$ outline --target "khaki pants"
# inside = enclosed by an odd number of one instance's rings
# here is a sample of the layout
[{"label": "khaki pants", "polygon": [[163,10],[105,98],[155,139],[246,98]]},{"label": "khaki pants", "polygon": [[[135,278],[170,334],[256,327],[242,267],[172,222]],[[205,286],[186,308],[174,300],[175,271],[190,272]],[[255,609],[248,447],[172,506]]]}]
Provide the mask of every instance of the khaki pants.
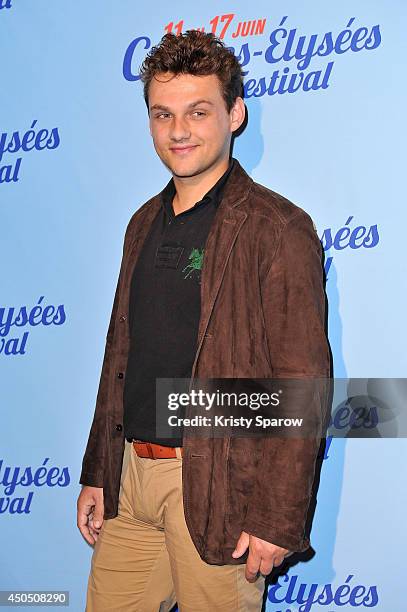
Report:
[{"label": "khaki pants", "polygon": [[245,564],[217,566],[208,564],[201,559],[192,542],[184,518],[182,495],[182,458],[166,459],[151,459],[138,457],[131,443],[126,440],[121,479],[118,516],[104,521],[99,537],[94,547],[88,584],[86,612],[168,612],[177,601],[180,612],[260,612],[264,590],[264,579],[261,575],[254,584],[247,582],[244,576]]}]

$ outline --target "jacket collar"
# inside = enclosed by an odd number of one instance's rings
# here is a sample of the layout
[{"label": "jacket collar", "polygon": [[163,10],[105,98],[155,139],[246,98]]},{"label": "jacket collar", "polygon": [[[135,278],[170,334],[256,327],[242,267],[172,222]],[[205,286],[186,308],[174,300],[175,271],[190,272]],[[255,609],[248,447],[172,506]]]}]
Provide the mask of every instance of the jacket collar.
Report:
[{"label": "jacket collar", "polygon": [[251,178],[240,164],[236,158],[232,158],[234,163],[230,175],[223,192],[219,207],[223,209],[228,208],[228,209],[237,207],[244,203],[248,196],[254,182],[252,178]]}]

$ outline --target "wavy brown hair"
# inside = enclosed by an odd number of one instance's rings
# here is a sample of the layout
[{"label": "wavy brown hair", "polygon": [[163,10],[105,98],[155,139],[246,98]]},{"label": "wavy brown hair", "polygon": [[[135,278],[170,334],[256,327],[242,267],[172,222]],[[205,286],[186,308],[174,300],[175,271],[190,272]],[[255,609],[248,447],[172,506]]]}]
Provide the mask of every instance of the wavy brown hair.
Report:
[{"label": "wavy brown hair", "polygon": [[229,113],[238,96],[243,97],[243,77],[242,68],[232,51],[228,50],[223,42],[212,33],[205,33],[195,30],[189,30],[179,35],[168,33],[164,35],[158,45],[152,47],[143,62],[140,69],[140,78],[144,85],[143,92],[145,101],[148,109],[148,99],[149,85],[156,74],[170,72],[176,75],[181,73],[202,76],[214,74],[218,77],[226,107]]}]

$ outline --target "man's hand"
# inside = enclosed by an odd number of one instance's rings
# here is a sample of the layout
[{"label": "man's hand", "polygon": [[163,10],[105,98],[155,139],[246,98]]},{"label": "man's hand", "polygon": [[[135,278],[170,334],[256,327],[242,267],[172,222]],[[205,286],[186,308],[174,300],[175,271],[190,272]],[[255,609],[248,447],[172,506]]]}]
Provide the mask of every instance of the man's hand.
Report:
[{"label": "man's hand", "polygon": [[283,562],[284,558],[292,554],[289,550],[278,546],[242,531],[235,549],[232,554],[232,558],[238,558],[242,556],[249,547],[249,554],[246,563],[245,576],[248,582],[255,582],[258,576],[258,572],[264,575],[269,574],[273,568],[279,565]]},{"label": "man's hand", "polygon": [[83,486],[82,490],[78,498],[77,505],[77,525],[83,536],[89,544],[93,546],[97,540],[101,528],[103,523],[104,509],[103,492],[103,488],[88,486]]}]

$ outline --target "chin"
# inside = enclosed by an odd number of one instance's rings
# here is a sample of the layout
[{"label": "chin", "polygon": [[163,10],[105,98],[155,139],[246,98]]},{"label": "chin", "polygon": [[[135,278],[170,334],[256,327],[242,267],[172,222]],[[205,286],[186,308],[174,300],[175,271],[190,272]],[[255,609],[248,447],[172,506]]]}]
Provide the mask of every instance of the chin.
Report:
[{"label": "chin", "polygon": [[186,161],[179,161],[175,163],[171,162],[167,165],[173,174],[179,177],[186,177],[193,176],[200,173],[205,169],[204,165],[196,162],[192,163],[192,161],[184,160]]},{"label": "chin", "polygon": [[178,167],[173,167],[171,170],[172,174],[178,177],[182,178],[182,177],[186,178],[189,177],[194,176],[200,173],[201,171],[198,167],[198,169],[193,168],[189,169],[180,168]]}]

